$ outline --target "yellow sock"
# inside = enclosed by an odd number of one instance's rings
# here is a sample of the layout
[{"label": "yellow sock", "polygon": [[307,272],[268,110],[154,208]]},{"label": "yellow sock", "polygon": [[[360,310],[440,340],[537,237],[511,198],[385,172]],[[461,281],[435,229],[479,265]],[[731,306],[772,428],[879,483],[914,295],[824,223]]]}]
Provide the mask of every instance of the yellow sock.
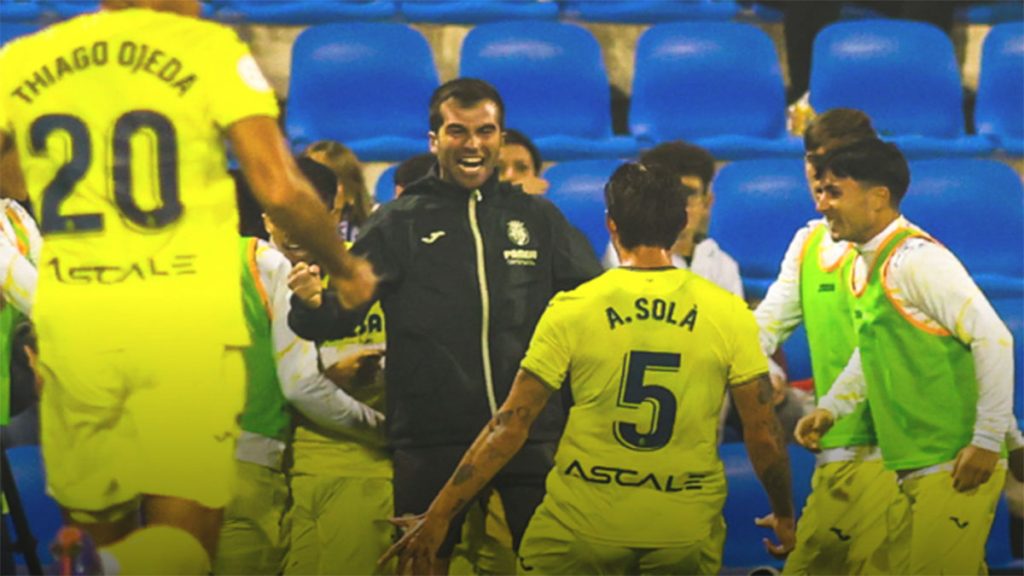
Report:
[{"label": "yellow sock", "polygon": [[[139,529],[124,539],[101,550],[105,573],[168,575],[193,575],[204,576],[210,573],[211,565],[205,550],[197,539],[185,530],[165,525],[157,525]],[[117,566],[109,566],[112,557]]]}]

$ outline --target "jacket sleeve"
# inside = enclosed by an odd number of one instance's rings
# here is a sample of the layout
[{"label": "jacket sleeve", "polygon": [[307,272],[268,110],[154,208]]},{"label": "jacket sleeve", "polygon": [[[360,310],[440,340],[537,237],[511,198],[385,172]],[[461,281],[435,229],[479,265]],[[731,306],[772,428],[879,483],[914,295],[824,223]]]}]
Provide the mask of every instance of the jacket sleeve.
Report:
[{"label": "jacket sleeve", "polygon": [[323,293],[322,303],[319,308],[313,309],[305,306],[296,295],[291,296],[288,317],[288,325],[297,335],[306,340],[321,341],[340,339],[353,335],[355,330],[360,324],[375,300],[354,309],[346,309],[341,306],[333,292],[328,290]]},{"label": "jacket sleeve", "polygon": [[361,230],[359,238],[352,247],[352,253],[364,257],[371,263],[378,278],[377,292],[373,300],[355,309],[343,309],[333,291],[324,291],[321,307],[314,309],[308,308],[293,294],[288,319],[289,326],[296,334],[307,340],[323,341],[340,339],[353,335],[355,329],[361,324],[372,305],[389,286],[393,286],[400,275],[402,260],[396,253],[395,229],[394,220],[385,217],[387,209],[382,208],[373,214]]},{"label": "jacket sleeve", "polygon": [[574,289],[581,284],[594,278],[604,271],[587,238],[580,230],[568,222],[559,209],[549,202],[546,202],[552,227],[552,236],[554,256],[554,287],[557,292]]}]

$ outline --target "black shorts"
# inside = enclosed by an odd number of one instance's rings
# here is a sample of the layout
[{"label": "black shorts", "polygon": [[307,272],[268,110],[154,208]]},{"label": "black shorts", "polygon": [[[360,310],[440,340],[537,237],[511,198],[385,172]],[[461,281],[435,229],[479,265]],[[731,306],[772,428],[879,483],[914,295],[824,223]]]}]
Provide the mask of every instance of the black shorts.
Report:
[{"label": "black shorts", "polygon": [[[396,515],[424,513],[453,473],[468,447],[464,444],[396,449],[393,454],[394,474],[394,502]],[[513,547],[517,551],[529,520],[545,495],[545,479],[552,466],[556,443],[527,443],[493,480],[489,486],[497,491],[501,497],[513,541]],[[438,557],[448,558],[461,538],[462,526],[466,512],[472,504],[467,504],[453,520],[447,536],[438,551]]]}]

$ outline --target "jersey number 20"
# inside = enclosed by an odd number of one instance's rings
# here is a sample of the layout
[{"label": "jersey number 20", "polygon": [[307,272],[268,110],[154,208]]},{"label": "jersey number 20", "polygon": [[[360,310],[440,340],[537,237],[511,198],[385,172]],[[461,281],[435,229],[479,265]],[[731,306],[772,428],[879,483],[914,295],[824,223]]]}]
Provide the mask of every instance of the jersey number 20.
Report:
[{"label": "jersey number 20", "polygon": [[680,355],[676,353],[666,353],[631,351],[626,361],[620,386],[618,402],[619,407],[635,410],[645,403],[651,404],[653,411],[652,425],[648,433],[640,433],[636,424],[625,422],[614,422],[614,435],[619,442],[630,449],[646,451],[659,449],[667,445],[672,436],[677,412],[677,400],[672,391],[662,386],[644,383],[647,371],[678,372],[680,365]]},{"label": "jersey number 20", "polygon": [[[156,111],[139,110],[126,113],[116,120],[113,130],[111,178],[113,182],[115,201],[121,213],[131,222],[141,227],[151,229],[160,228],[176,221],[183,213],[178,178],[178,149],[176,132],[170,120]],[[70,138],[71,158],[58,169],[54,177],[42,192],[40,228],[43,234],[96,231],[103,230],[103,215],[98,213],[88,214],[62,215],[60,208],[90,168],[93,158],[92,143],[87,125],[78,117],[61,114],[53,114],[39,117],[30,127],[31,153],[38,157],[47,153],[47,139],[53,132],[62,131]],[[151,210],[142,210],[132,194],[131,138],[142,129],[149,129],[155,135],[160,206]]]}]

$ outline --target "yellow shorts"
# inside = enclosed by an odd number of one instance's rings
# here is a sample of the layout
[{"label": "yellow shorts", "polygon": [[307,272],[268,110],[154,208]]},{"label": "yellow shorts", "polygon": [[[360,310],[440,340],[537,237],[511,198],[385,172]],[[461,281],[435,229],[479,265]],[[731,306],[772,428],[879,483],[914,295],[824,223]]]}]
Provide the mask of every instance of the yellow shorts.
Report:
[{"label": "yellow shorts", "polygon": [[222,508],[229,502],[235,478],[234,446],[238,433],[237,419],[244,406],[245,368],[240,349],[203,341],[201,334],[186,341],[139,342],[129,350],[96,349],[88,342],[40,341],[40,369],[44,382],[40,405],[41,441],[50,493],[65,508],[95,513],[133,501],[141,495],[159,495],[189,499],[211,508]]},{"label": "yellow shorts", "polygon": [[545,500],[537,509],[526,530],[518,558],[517,573],[526,576],[537,574],[718,574],[721,568],[726,531],[724,520],[719,515],[708,539],[685,545],[657,548],[641,548],[591,541],[574,533],[548,511]]},{"label": "yellow shorts", "polygon": [[812,480],[812,490],[797,523],[797,546],[787,558],[783,572],[789,574],[892,574],[889,566],[887,517],[891,507],[907,505],[899,490],[896,474],[885,469],[881,459],[865,461],[844,461],[828,463],[816,468]]},{"label": "yellow shorts", "polygon": [[285,516],[290,539],[284,570],[284,575],[335,574],[344,575],[351,574],[368,575],[394,573],[394,564],[378,568],[377,559],[391,546],[394,530],[388,520],[394,513],[391,479],[298,474],[291,477],[292,505]]},{"label": "yellow shorts", "polygon": [[216,556],[213,561],[213,574],[281,574],[287,539],[282,529],[283,518],[288,504],[289,493],[287,479],[284,473],[267,467],[243,461],[237,461],[236,493],[225,509]]},{"label": "yellow shorts", "polygon": [[986,544],[1006,475],[1006,465],[1001,462],[988,482],[968,493],[962,493],[954,490],[951,472],[946,468],[925,475],[905,477],[900,485],[909,505],[903,525],[905,529],[899,531],[892,549],[905,550],[902,560],[893,565],[894,573],[917,574],[984,574],[988,572],[984,562]]}]

